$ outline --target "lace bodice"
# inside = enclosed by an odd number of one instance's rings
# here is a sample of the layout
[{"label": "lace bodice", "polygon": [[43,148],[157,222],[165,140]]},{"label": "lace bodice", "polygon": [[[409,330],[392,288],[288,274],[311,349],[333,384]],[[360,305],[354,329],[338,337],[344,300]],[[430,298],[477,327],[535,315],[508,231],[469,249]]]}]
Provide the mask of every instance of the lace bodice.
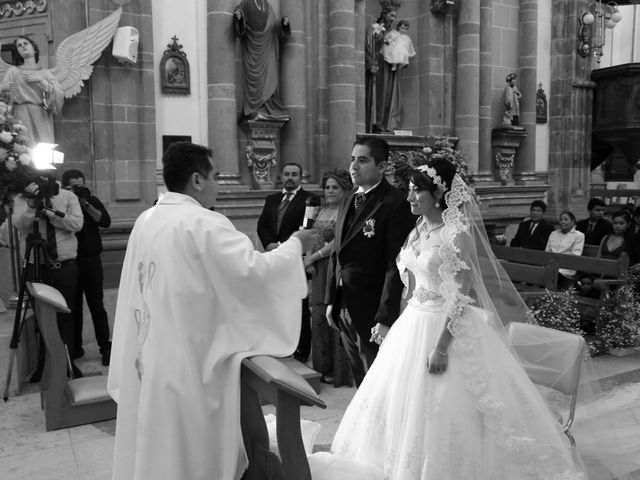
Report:
[{"label": "lace bodice", "polygon": [[[429,248],[424,245],[425,241],[421,240],[418,248],[419,254],[414,251],[415,245],[411,245],[411,240],[400,252],[397,263],[401,278],[406,289],[413,287],[413,292],[407,292],[411,297],[407,299],[410,303],[417,304],[431,303],[443,299],[438,290],[442,282],[439,269],[443,262],[440,256],[439,251],[440,247],[436,246]],[[411,278],[416,284],[411,286]]]}]

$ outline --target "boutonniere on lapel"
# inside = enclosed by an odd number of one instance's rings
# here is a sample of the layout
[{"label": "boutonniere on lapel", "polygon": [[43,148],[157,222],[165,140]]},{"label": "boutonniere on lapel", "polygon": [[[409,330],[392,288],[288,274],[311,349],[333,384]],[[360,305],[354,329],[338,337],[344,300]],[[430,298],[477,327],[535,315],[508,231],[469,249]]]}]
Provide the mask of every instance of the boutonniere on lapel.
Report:
[{"label": "boutonniere on lapel", "polygon": [[370,238],[374,236],[375,234],[375,220],[374,218],[370,218],[368,219],[367,219],[362,230],[365,237]]}]

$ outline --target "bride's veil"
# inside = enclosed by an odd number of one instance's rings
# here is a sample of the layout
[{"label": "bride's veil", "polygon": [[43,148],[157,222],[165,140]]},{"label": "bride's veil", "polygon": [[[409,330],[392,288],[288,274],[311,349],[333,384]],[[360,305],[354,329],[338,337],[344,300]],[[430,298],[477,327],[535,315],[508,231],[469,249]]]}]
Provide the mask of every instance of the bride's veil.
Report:
[{"label": "bride's veil", "polygon": [[[457,337],[466,338],[463,310],[467,306],[480,308],[483,313],[482,318],[492,326],[526,371],[535,370],[537,364],[535,355],[524,362],[515,352],[514,346],[508,341],[507,328],[512,321],[536,324],[535,319],[493,252],[484,225],[476,195],[457,172],[444,196],[447,206],[443,213],[444,227],[442,233],[445,247],[442,251],[443,263],[440,268],[441,284],[440,292],[447,301],[446,308],[451,316],[450,330]],[[617,477],[640,468],[640,454],[633,460],[632,453],[640,453],[640,430],[637,417],[634,427],[616,425],[615,417],[619,414],[600,384],[599,374],[586,351],[582,363],[575,423],[572,429],[576,438],[577,450],[584,460],[587,472],[599,472],[591,478],[606,479],[606,471]],[[530,337],[519,335],[517,347],[535,351],[539,358],[563,355],[566,344],[558,340],[552,329],[534,329]],[[481,362],[471,354],[473,339],[454,343],[454,348],[469,349],[465,353],[468,359],[464,368],[469,370],[469,378],[477,378],[477,383],[482,384]],[[553,409],[560,409],[565,415],[569,407],[568,399],[550,390],[545,390],[545,398]],[[544,371],[544,375],[561,377],[565,372],[560,369]],[[423,173],[429,167],[418,167]],[[637,415],[638,404],[634,407]]]}]

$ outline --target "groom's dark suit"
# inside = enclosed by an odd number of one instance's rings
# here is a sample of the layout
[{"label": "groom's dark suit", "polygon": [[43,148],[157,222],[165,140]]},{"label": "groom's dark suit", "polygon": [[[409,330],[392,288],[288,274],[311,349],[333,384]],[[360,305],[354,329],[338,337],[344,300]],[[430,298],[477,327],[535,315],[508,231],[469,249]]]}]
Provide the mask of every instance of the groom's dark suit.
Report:
[{"label": "groom's dark suit", "polygon": [[[355,213],[353,193],[346,197],[337,217],[335,249],[328,274],[327,303],[333,305],[332,315],[336,324],[340,327],[342,340],[347,352],[356,384],[360,384],[366,372],[362,356],[369,367],[377,353],[378,345],[370,342],[371,328],[377,323],[391,326],[398,316],[402,286],[396,264],[396,258],[405,239],[415,224],[415,219],[403,194],[383,178],[380,184],[367,194],[367,199],[360,211]],[[342,308],[346,308],[349,315],[345,317],[340,315]]]}]

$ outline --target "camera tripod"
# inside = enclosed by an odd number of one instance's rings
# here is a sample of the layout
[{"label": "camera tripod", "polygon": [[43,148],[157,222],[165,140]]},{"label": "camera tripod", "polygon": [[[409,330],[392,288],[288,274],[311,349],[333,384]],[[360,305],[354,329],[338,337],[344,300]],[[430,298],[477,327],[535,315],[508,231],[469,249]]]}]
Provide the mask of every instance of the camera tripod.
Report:
[{"label": "camera tripod", "polygon": [[[4,392],[3,399],[6,403],[8,397],[15,354],[17,349],[29,306],[35,315],[35,306],[33,300],[27,289],[27,282],[30,280],[34,282],[42,282],[42,267],[43,263],[48,265],[50,260],[47,250],[47,244],[40,234],[39,227],[39,219],[43,214],[43,206],[37,205],[31,233],[27,235],[25,243],[25,252],[22,267],[19,291],[12,334],[10,342],[10,355]],[[33,273],[29,280],[27,275],[31,256],[33,253]],[[72,370],[71,362],[67,351],[68,369]],[[28,296],[28,305],[25,306],[25,296]]]}]

